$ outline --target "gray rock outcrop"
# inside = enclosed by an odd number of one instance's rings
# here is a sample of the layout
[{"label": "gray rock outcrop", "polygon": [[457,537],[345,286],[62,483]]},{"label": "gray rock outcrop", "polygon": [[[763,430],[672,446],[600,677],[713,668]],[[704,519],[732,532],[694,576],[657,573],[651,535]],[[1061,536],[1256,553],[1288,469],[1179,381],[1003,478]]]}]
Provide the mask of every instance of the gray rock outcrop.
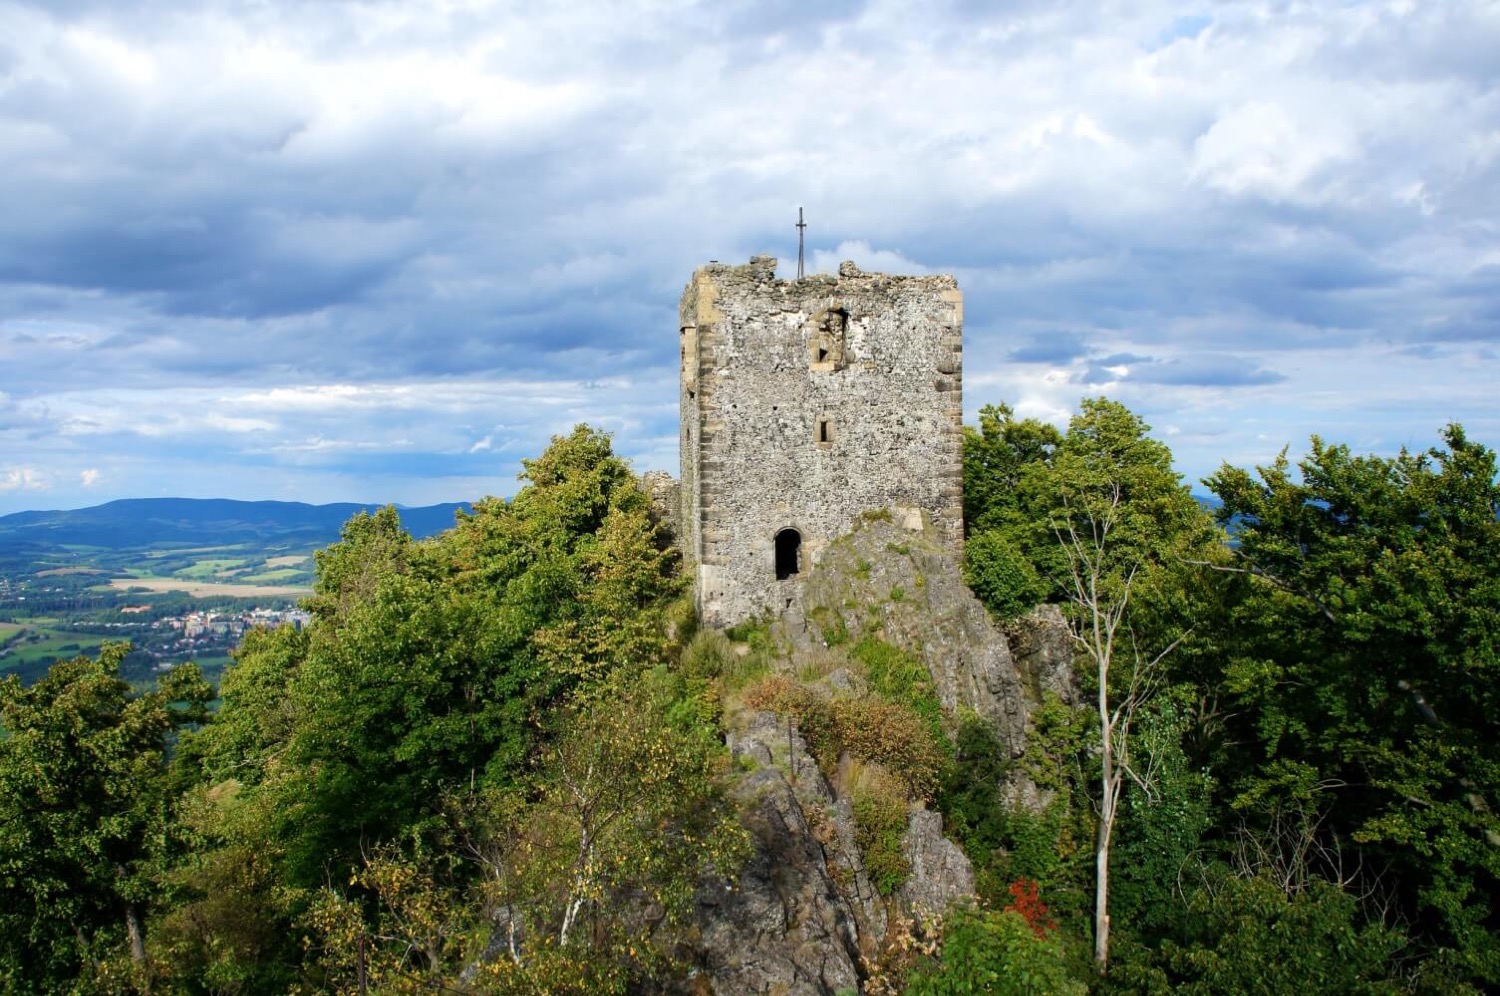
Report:
[{"label": "gray rock outcrop", "polygon": [[804,656],[827,643],[830,635],[874,634],[924,660],[932,676],[940,702],[946,710],[968,709],[991,721],[1000,741],[1017,757],[1024,751],[1030,711],[1046,689],[1071,702],[1078,696],[1072,676],[1072,646],[1065,621],[1055,607],[1043,607],[1016,624],[1014,637],[1002,630],[964,583],[959,565],[950,548],[917,510],[861,516],[849,533],[824,550],[819,561],[805,577],[795,581],[794,603],[777,623],[774,631]]},{"label": "gray rock outcrop", "polygon": [[941,912],[952,904],[973,896],[974,888],[972,866],[962,849],[942,835],[942,815],[925,809],[916,809],[910,815],[908,827],[902,850],[910,865],[910,872],[900,891],[900,897],[907,910],[914,911]]},{"label": "gray rock outcrop", "polygon": [[858,987],[859,937],[854,917],[829,874],[825,856],[793,790],[780,771],[763,767],[744,778],[735,791],[755,850],[735,881],[716,880],[702,885],[697,898],[701,971],[715,994],[783,994],[787,996],[820,996]]},{"label": "gray rock outcrop", "polygon": [[[856,842],[852,800],[838,788],[851,783],[844,758],[826,778],[793,722],[772,712],[746,712],[727,717],[727,745],[741,767],[749,768],[734,790],[753,843],[753,855],[735,879],[705,882],[697,897],[694,994],[831,994],[859,988],[865,961],[880,948],[893,917],[938,913],[975,893],[972,866],[961,848],[943,835],[942,814],[913,803],[901,849],[910,871],[896,894],[882,898],[875,889]],[[1061,613],[1047,606],[1002,630],[967,588],[953,554],[920,511],[896,510],[890,515],[862,516],[850,533],[824,550],[817,564],[789,584],[790,603],[771,626],[778,668],[797,675],[804,686],[832,700],[868,695],[867,674],[848,651],[863,635],[875,636],[924,660],[945,711],[971,710],[990,721],[1000,739],[1017,757],[1024,751],[1030,713],[1047,693],[1076,703],[1071,637]],[[1002,788],[1020,805],[1045,806],[1045,795],[1022,777]]]}]

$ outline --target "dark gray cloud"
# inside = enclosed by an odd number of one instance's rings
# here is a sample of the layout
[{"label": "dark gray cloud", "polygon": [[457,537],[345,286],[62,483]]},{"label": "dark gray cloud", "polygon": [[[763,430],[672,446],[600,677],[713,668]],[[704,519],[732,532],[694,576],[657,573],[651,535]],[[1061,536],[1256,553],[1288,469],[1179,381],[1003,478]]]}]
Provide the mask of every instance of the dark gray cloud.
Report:
[{"label": "dark gray cloud", "polygon": [[1107,383],[1113,381],[1127,380],[1142,384],[1200,387],[1234,387],[1268,385],[1287,381],[1285,375],[1259,367],[1243,359],[1235,357],[1196,355],[1187,358],[1131,364],[1128,368],[1128,373],[1120,377],[1086,378],[1084,383]]},{"label": "dark gray cloud", "polygon": [[1008,355],[1009,361],[1020,363],[1038,363],[1063,364],[1087,355],[1088,349],[1086,337],[1079,333],[1059,332],[1051,335],[1034,336],[1030,342],[1011,351]]}]

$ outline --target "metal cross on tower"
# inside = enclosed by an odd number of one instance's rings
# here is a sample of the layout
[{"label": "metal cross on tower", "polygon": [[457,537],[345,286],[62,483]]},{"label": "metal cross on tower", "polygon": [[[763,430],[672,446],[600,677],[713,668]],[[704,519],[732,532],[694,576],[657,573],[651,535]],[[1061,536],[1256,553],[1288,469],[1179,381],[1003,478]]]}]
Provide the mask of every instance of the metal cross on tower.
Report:
[{"label": "metal cross on tower", "polygon": [[799,235],[797,273],[798,279],[805,277],[805,257],[804,240],[806,224],[803,218],[803,209],[799,206],[799,218],[795,227],[798,229]]}]

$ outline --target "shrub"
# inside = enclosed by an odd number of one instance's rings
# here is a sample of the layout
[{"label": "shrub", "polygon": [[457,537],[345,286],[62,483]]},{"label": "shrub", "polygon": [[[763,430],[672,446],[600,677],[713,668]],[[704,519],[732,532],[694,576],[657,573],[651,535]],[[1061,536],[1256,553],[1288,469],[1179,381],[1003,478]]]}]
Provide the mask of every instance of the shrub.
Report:
[{"label": "shrub", "polygon": [[1016,912],[1028,923],[1036,937],[1043,938],[1057,927],[1056,921],[1050,918],[1048,905],[1040,899],[1038,883],[1030,879],[1020,878],[1013,882],[1007,890],[1012,900],[1005,908],[1005,912]]},{"label": "shrub", "polygon": [[832,648],[840,646],[848,642],[851,637],[845,621],[842,616],[835,616],[832,622],[824,626],[822,630],[823,641],[827,647]]},{"label": "shrub", "polygon": [[712,630],[702,630],[695,634],[684,649],[681,659],[681,671],[689,678],[713,680],[722,676],[733,654],[729,642],[722,634]]},{"label": "shrub", "polygon": [[893,895],[910,873],[910,865],[903,851],[903,843],[908,823],[908,798],[902,781],[877,764],[860,767],[851,780],[851,796],[854,821],[854,836],[864,860],[865,867],[877,891],[884,896]]},{"label": "shrub", "polygon": [[942,709],[931,675],[926,666],[919,658],[875,637],[866,636],[852,648],[852,656],[864,667],[872,692],[890,701],[907,704],[931,725],[935,735],[942,739]]},{"label": "shrub", "polygon": [[976,533],[966,541],[964,557],[964,577],[972,591],[999,620],[1008,621],[1015,619],[1039,603],[1046,594],[1046,588],[1032,565],[1016,546],[997,531]]},{"label": "shrub", "polygon": [[1397,959],[1406,943],[1402,934],[1378,923],[1363,922],[1356,897],[1325,881],[1314,879],[1304,891],[1289,895],[1269,876],[1239,877],[1221,866],[1204,869],[1201,885],[1189,894],[1179,936],[1163,942],[1160,953],[1177,991],[1200,994],[1243,992],[1247,980],[1254,980],[1256,991],[1269,994],[1319,992],[1393,993],[1403,991]]},{"label": "shrub", "polygon": [[918,965],[912,973],[906,992],[909,996],[943,996],[978,993],[1003,994],[1007,996],[1084,996],[1088,987],[1067,974],[1062,947],[1055,939],[1037,936],[1022,915],[1013,911],[997,913],[959,907],[942,926],[941,946],[936,958]]},{"label": "shrub", "polygon": [[775,647],[768,625],[763,621],[751,621],[731,628],[723,634],[727,641],[744,645],[744,649],[726,644],[723,649],[723,668],[720,676],[726,688],[733,690],[742,688],[754,678],[769,670]]},{"label": "shrub", "polygon": [[908,707],[874,698],[837,700],[831,704],[834,732],[839,748],[862,760],[881,763],[902,780],[913,796],[924,800],[932,797],[938,787],[946,758],[925,722]]},{"label": "shrub", "polygon": [[784,673],[763,677],[745,690],[743,700],[750,708],[770,711],[793,717],[803,739],[825,773],[831,774],[845,751],[855,759],[882,764],[905,784],[912,796],[927,800],[937,790],[947,757],[925,721],[909,707],[875,698],[829,700]]}]

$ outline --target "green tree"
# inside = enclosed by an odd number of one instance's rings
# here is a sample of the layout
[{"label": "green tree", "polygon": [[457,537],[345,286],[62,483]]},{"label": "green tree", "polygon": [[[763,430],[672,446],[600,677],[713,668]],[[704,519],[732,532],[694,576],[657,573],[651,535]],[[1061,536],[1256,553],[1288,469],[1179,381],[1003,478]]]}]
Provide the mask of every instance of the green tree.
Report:
[{"label": "green tree", "polygon": [[1017,420],[1010,405],[1002,403],[981,407],[978,427],[965,426],[963,452],[964,492],[964,515],[966,531],[971,535],[993,530],[1003,530],[1029,518],[1029,513],[1021,503],[1020,495],[1022,479],[1035,469],[1049,467],[1063,440],[1062,434],[1051,424],[1032,419]]},{"label": "green tree", "polygon": [[193,664],[183,665],[162,677],[154,691],[136,696],[117,673],[129,645],[107,643],[96,660],[84,656],[57,663],[30,689],[12,675],[0,682],[0,981],[8,991],[63,989],[79,971],[100,972],[124,948],[141,971],[146,957],[143,925],[147,908],[157,894],[157,873],[170,845],[171,805],[165,756],[174,730],[202,719],[211,691]]},{"label": "green tree", "polygon": [[[1149,426],[1123,405],[1100,398],[1084,400],[1064,434],[1035,420],[1017,420],[1008,405],[984,408],[979,429],[965,432],[966,521],[970,529],[965,575],[980,598],[1001,618],[1012,618],[1040,599],[1061,604],[1069,620],[1084,681],[1095,695],[1093,749],[1085,760],[1097,770],[1092,793],[1073,785],[1072,798],[1095,798],[1095,951],[1101,970],[1108,963],[1110,867],[1116,823],[1130,786],[1150,806],[1161,800],[1151,783],[1158,743],[1142,757],[1131,750],[1135,716],[1175,678],[1171,665],[1180,665],[1183,676],[1212,670],[1212,643],[1200,629],[1221,611],[1206,568],[1222,560],[1222,535],[1173,469],[1169,449],[1148,435]],[[986,826],[991,837],[1006,823],[1025,824],[1019,814],[990,822],[966,811],[965,825]]]},{"label": "green tree", "polygon": [[320,938],[321,964],[334,991],[356,993],[362,984],[392,992],[426,991],[435,984],[456,984],[477,939],[489,953],[466,982],[490,993],[621,992],[667,968],[704,873],[732,874],[748,843],[723,792],[724,753],[708,729],[680,727],[671,720],[681,687],[658,672],[609,680],[609,694],[567,710],[569,721],[528,784],[513,791],[491,787],[453,797],[456,841],[449,852],[464,856],[482,874],[470,890],[456,889],[440,858],[384,849],[367,858],[352,880],[376,900],[374,909],[336,888],[325,889],[308,919]]},{"label": "green tree", "polygon": [[1226,465],[1207,482],[1225,503],[1219,515],[1236,530],[1235,565],[1241,585],[1227,638],[1233,652],[1221,685],[1233,716],[1221,762],[1236,791],[1234,804],[1247,820],[1265,822],[1298,812],[1310,813],[1326,847],[1356,841],[1365,868],[1392,872],[1401,906],[1415,922],[1436,925],[1424,937],[1459,974],[1492,985],[1500,983],[1500,924],[1493,899],[1500,886],[1500,614],[1500,497],[1494,454],[1449,425],[1439,448],[1391,457],[1360,456],[1316,438],[1295,474],[1285,454],[1255,474]]},{"label": "green tree", "polygon": [[1037,605],[1048,592],[1048,586],[1044,584],[1027,557],[1000,529],[971,533],[964,546],[964,579],[974,593],[996,618],[1006,622],[1012,621]]},{"label": "green tree", "polygon": [[1290,895],[1267,876],[1238,877],[1219,865],[1202,870],[1201,881],[1187,893],[1185,915],[1179,918],[1180,932],[1164,941],[1159,956],[1170,979],[1170,991],[1198,996],[1252,992],[1269,996],[1299,996],[1304,993],[1393,994],[1410,991],[1393,968],[1406,939],[1397,931],[1378,924],[1362,923],[1357,898],[1321,879]]},{"label": "green tree", "polygon": [[1177,651],[1202,610],[1197,563],[1213,561],[1218,540],[1210,519],[1172,468],[1170,450],[1147,435],[1148,425],[1122,405],[1101,398],[1083,401],[1049,467],[1023,474],[1019,486],[1022,507],[1033,509],[1029,530],[1039,568],[1065,602],[1079,655],[1093,684],[1099,768],[1095,854],[1095,960],[1102,971],[1108,964],[1111,920],[1109,914],[1111,851],[1127,780],[1151,794],[1152,759],[1133,750],[1132,737],[1136,715],[1169,680],[1165,659]]},{"label": "green tree", "polygon": [[[571,716],[618,672],[638,677],[665,662],[670,650],[662,625],[666,608],[682,589],[675,561],[648,515],[649,502],[604,435],[582,425],[525,466],[524,485],[513,500],[483,499],[446,534],[418,543],[405,534],[391,508],[349,520],[338,543],[319,554],[311,628],[251,633],[225,676],[223,706],[213,722],[186,742],[181,765],[199,781],[192,811],[198,849],[177,871],[182,915],[171,918],[175,948],[221,976],[270,987],[292,968],[266,973],[253,965],[255,952],[288,950],[266,940],[309,917],[338,911],[320,891],[328,880],[360,879],[348,901],[362,907],[383,877],[368,865],[375,848],[392,861],[391,848],[435,848],[449,828],[443,801],[457,793],[530,792],[535,760],[565,735]],[[255,918],[233,918],[214,898],[224,882],[240,892]],[[248,931],[255,943],[239,944],[216,931]],[[459,873],[445,888],[463,891]]]},{"label": "green tree", "polygon": [[307,600],[306,608],[322,621],[334,623],[353,606],[372,599],[381,581],[391,574],[404,572],[412,544],[411,536],[401,527],[398,511],[392,506],[386,506],[372,515],[362,510],[343,525],[339,542],[315,552],[316,576],[313,596]]}]

